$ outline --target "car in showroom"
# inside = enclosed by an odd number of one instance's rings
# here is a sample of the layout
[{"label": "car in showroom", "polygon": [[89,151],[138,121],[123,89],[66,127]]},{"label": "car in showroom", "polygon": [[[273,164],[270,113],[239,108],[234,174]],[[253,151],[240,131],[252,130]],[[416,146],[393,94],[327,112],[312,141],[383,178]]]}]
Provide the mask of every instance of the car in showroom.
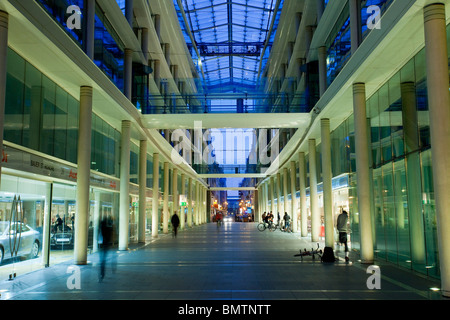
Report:
[{"label": "car in showroom", "polygon": [[[38,257],[41,246],[41,233],[24,223],[18,222],[0,221],[0,265],[5,259],[27,256],[30,258],[34,258]],[[13,254],[11,254],[11,248],[13,248]]]}]

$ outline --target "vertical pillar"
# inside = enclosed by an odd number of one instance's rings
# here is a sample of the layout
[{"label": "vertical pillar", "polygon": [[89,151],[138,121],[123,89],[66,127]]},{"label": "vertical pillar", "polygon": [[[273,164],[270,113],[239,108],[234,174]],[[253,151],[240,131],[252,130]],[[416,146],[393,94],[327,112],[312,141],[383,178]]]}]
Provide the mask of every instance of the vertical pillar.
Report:
[{"label": "vertical pillar", "polygon": [[350,21],[351,43],[351,53],[354,54],[359,47],[361,43],[362,39],[361,24],[361,0],[349,0]]},{"label": "vertical pillar", "polygon": [[131,127],[130,121],[122,121],[120,164],[120,194],[119,229],[119,250],[128,250],[129,232],[129,220],[130,208],[129,210],[130,203],[129,194],[130,172],[130,149]]},{"label": "vertical pillar", "polygon": [[138,243],[145,243],[146,214],[146,206],[147,200],[146,202],[147,179],[147,140],[141,140],[140,143],[139,166],[139,175],[138,173],[139,179],[138,178],[139,186],[139,220],[138,227],[139,225],[138,236]]},{"label": "vertical pillar", "polygon": [[153,75],[156,86],[160,92],[161,94],[161,75],[160,60],[154,60],[153,69]]},{"label": "vertical pillar", "polygon": [[188,181],[188,190],[187,192],[188,204],[187,223],[188,227],[192,227],[192,178],[189,178]]},{"label": "vertical pillar", "polygon": [[163,196],[163,232],[164,234],[168,234],[168,230],[169,212],[169,208],[168,204],[169,198],[169,163],[165,161],[164,166],[164,174],[163,179],[164,177],[163,187],[164,191]]},{"label": "vertical pillar", "polygon": [[89,194],[90,182],[91,148],[92,118],[93,92],[92,87],[84,86],[80,88],[80,104],[79,121],[78,144],[78,160],[76,202],[75,231],[76,235],[74,245],[74,259],[76,265],[83,265],[87,263],[88,226],[89,216],[89,209],[90,201]]},{"label": "vertical pillar", "polygon": [[320,211],[318,205],[317,177],[316,160],[316,143],[315,139],[309,139],[309,163],[310,197],[310,201],[311,223],[311,241],[316,243],[319,239],[320,229]]},{"label": "vertical pillar", "polygon": [[179,218],[180,216],[179,209],[179,205],[178,186],[178,169],[176,168],[173,169],[172,180],[172,193],[173,205],[173,209],[174,215],[176,212]]},{"label": "vertical pillar", "polygon": [[103,217],[101,217],[101,194],[99,191],[95,191],[94,194],[95,200],[94,198],[95,203],[94,208],[94,217],[93,222],[94,220],[93,227],[93,252],[97,252],[98,250],[98,236],[100,224],[101,219],[103,219]]},{"label": "vertical pillar", "polygon": [[152,203],[152,238],[158,238],[158,234],[159,220],[158,216],[159,202],[159,154],[154,152],[153,157],[153,170]]},{"label": "vertical pillar", "polygon": [[131,28],[133,28],[133,21],[134,17],[133,8],[133,0],[126,0],[125,3],[125,16]]},{"label": "vertical pillar", "polygon": [[[184,231],[186,218],[185,215],[185,206],[181,206],[180,215],[180,229]],[[185,174],[181,174],[181,196],[182,194],[185,202],[186,200],[186,189]]]},{"label": "vertical pillar", "polygon": [[171,70],[171,66],[170,51],[171,53],[170,47],[170,43],[165,43],[165,48],[164,53],[165,51],[165,57],[167,64],[169,68],[169,70]]},{"label": "vertical pillar", "polygon": [[321,136],[322,166],[323,188],[323,201],[324,209],[325,231],[325,246],[332,248],[334,248],[334,226],[332,198],[332,179],[331,156],[331,148],[330,125],[330,119],[321,119]]},{"label": "vertical pillar", "polygon": [[87,0],[86,17],[86,32],[85,47],[86,55],[92,60],[94,59],[95,49],[95,18],[96,0]]},{"label": "vertical pillar", "polygon": [[271,204],[270,211],[275,215],[276,215],[275,202],[274,204],[275,196],[275,183],[273,175],[270,179],[270,192]]},{"label": "vertical pillar", "polygon": [[132,98],[132,65],[133,59],[132,61],[133,51],[130,49],[125,49],[124,58],[124,94],[130,101]]},{"label": "vertical pillar", "polygon": [[300,201],[300,206],[301,228],[301,233],[302,237],[306,237],[308,235],[307,226],[307,220],[308,218],[306,202],[306,168],[305,155],[302,151],[299,154],[299,179]]},{"label": "vertical pillar", "polygon": [[161,41],[161,25],[160,21],[161,19],[159,14],[155,14],[157,15],[154,15],[154,25],[157,37],[158,37],[159,41]]},{"label": "vertical pillar", "polygon": [[414,264],[424,265],[426,261],[426,255],[423,220],[422,213],[422,200],[420,196],[421,192],[420,156],[419,151],[419,134],[416,89],[414,82],[401,83],[402,111],[402,116],[404,139],[406,151],[407,177],[407,183],[408,205],[410,228],[411,240],[411,257]]},{"label": "vertical pillar", "polygon": [[296,166],[295,161],[291,161],[290,166],[290,171],[291,177],[290,181],[291,197],[291,210],[290,215],[292,219],[292,230],[295,234],[298,230],[297,226],[298,226],[297,204],[296,193]]},{"label": "vertical pillar", "polygon": [[42,239],[43,240],[42,247],[42,265],[49,268],[50,262],[50,242],[49,244],[50,236],[51,215],[52,199],[52,191],[53,187],[52,183],[48,183],[46,186],[45,202],[44,211],[44,221]]},{"label": "vertical pillar", "polygon": [[[3,11],[0,11],[0,151],[4,152],[3,151],[3,138],[5,113],[6,91],[7,67],[8,34],[9,22],[9,14]],[[1,184],[1,169],[2,163],[0,160],[0,186]]]},{"label": "vertical pillar", "polygon": [[320,97],[322,97],[325,92],[327,88],[327,48],[322,46],[318,48],[318,55],[319,75],[319,85]]},{"label": "vertical pillar", "polygon": [[360,220],[361,250],[361,261],[364,265],[373,263],[373,250],[372,231],[370,199],[369,149],[368,142],[368,132],[366,114],[366,104],[365,83],[354,83],[353,88],[354,114],[355,138],[356,164],[358,208]]},{"label": "vertical pillar", "polygon": [[[283,182],[284,200],[284,209],[281,213],[280,211],[281,217],[281,219],[283,219],[284,213],[289,211],[288,208],[288,170],[289,169],[285,168],[283,170]],[[291,201],[293,200],[291,196]]]},{"label": "vertical pillar", "polygon": [[148,28],[143,28],[142,31],[142,51],[144,56],[145,64],[148,65],[149,59],[149,32]]},{"label": "vertical pillar", "polygon": [[274,216],[275,218],[274,220],[278,222],[278,213],[282,214],[281,213],[281,173],[279,172],[277,173],[276,184],[277,202],[277,212],[274,212]]},{"label": "vertical pillar", "polygon": [[428,95],[432,153],[433,177],[437,226],[437,235],[439,250],[439,255],[441,274],[441,289],[444,296],[450,296],[450,232],[447,231],[450,224],[450,197],[447,196],[450,189],[450,148],[450,126],[449,89],[448,60],[446,26],[445,5],[441,3],[428,5],[424,9],[426,62],[428,89]]},{"label": "vertical pillar", "polygon": [[325,5],[324,0],[316,0],[317,6],[317,23],[318,25],[320,21],[324,11],[325,7]]}]

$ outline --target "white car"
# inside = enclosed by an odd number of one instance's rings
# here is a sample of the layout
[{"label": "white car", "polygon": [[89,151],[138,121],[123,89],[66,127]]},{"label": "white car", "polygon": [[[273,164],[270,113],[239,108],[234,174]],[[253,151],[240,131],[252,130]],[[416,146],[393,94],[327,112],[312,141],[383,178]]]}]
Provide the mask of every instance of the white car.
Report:
[{"label": "white car", "polygon": [[38,256],[40,248],[40,233],[26,224],[18,222],[19,223],[11,223],[8,221],[0,221],[0,264],[6,259],[11,258],[11,246],[17,245],[17,256],[23,256],[27,255],[31,258],[35,258]]}]

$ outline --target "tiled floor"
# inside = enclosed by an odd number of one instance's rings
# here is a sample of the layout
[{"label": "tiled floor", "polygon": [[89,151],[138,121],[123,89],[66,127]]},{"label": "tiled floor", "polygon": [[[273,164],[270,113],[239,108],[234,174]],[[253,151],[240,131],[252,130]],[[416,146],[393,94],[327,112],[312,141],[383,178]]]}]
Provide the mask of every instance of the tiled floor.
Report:
[{"label": "tiled floor", "polygon": [[[370,274],[366,273],[368,267],[359,263],[354,255],[349,264],[342,260],[331,264],[321,263],[319,258],[306,257],[302,260],[294,255],[304,248],[317,247],[298,235],[267,231],[259,233],[255,224],[229,223],[218,229],[215,224],[202,225],[180,232],[175,240],[171,235],[164,235],[141,246],[137,246],[125,252],[113,252],[109,257],[105,278],[102,282],[98,282],[99,258],[97,254],[89,256],[89,265],[79,267],[79,273],[72,271],[71,261],[18,277],[13,281],[0,282],[1,299],[6,300],[102,300],[106,299],[135,300],[245,300],[344,299],[395,299],[399,300],[420,299],[442,300],[440,293],[431,291],[431,287],[439,287],[439,282],[426,279],[411,272],[399,269],[388,264],[377,263],[381,271],[381,289],[368,290],[367,283]],[[70,288],[70,284],[76,284],[79,279],[80,288]],[[115,272],[111,269],[115,264]]]}]

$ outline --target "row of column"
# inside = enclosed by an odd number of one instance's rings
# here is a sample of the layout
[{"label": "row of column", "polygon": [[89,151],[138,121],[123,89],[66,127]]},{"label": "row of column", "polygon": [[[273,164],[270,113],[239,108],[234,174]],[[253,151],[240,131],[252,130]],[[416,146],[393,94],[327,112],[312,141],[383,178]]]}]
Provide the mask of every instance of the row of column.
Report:
[{"label": "row of column", "polygon": [[[444,296],[450,296],[450,233],[446,231],[450,224],[450,198],[448,192],[450,185],[450,122],[450,106],[448,60],[445,3],[436,3],[424,7],[424,23],[428,97],[432,151],[433,177],[437,226],[437,235],[441,275],[441,291]],[[356,166],[358,211],[360,219],[360,246],[361,264],[372,264],[374,260],[373,235],[371,209],[369,129],[366,111],[366,96],[365,83],[353,83],[353,110],[355,130]],[[321,143],[325,231],[325,245],[333,247],[333,223],[331,203],[331,168],[330,119],[321,119]],[[317,242],[320,228],[320,219],[317,199],[316,154],[316,141],[310,138],[309,143],[310,214],[311,218],[311,241]],[[259,213],[272,211],[276,217],[276,212],[280,212],[281,200],[280,173],[276,173],[277,185],[273,176],[259,187]],[[301,236],[307,236],[307,216],[305,184],[306,177],[305,154],[300,151],[298,165],[300,196],[300,204]],[[293,160],[290,165],[291,177],[291,192],[292,198],[290,211],[293,218],[293,231],[297,233],[297,201],[295,201],[296,164]],[[403,113],[408,112],[408,84],[402,84],[402,91],[405,92]],[[361,41],[355,33],[352,37],[352,52],[356,49]],[[413,246],[417,237],[423,237],[422,230],[417,230],[417,234],[411,234]],[[355,2],[350,0],[352,16],[358,11],[354,6]],[[326,91],[326,85],[321,83],[321,95]],[[286,167],[283,170],[285,185],[287,180]],[[409,131],[408,124],[404,124],[404,131]],[[275,192],[278,198],[277,207],[275,207]],[[284,189],[284,199],[287,199],[286,187]],[[414,215],[411,224],[417,216]],[[270,200],[271,206],[267,206]]]}]

